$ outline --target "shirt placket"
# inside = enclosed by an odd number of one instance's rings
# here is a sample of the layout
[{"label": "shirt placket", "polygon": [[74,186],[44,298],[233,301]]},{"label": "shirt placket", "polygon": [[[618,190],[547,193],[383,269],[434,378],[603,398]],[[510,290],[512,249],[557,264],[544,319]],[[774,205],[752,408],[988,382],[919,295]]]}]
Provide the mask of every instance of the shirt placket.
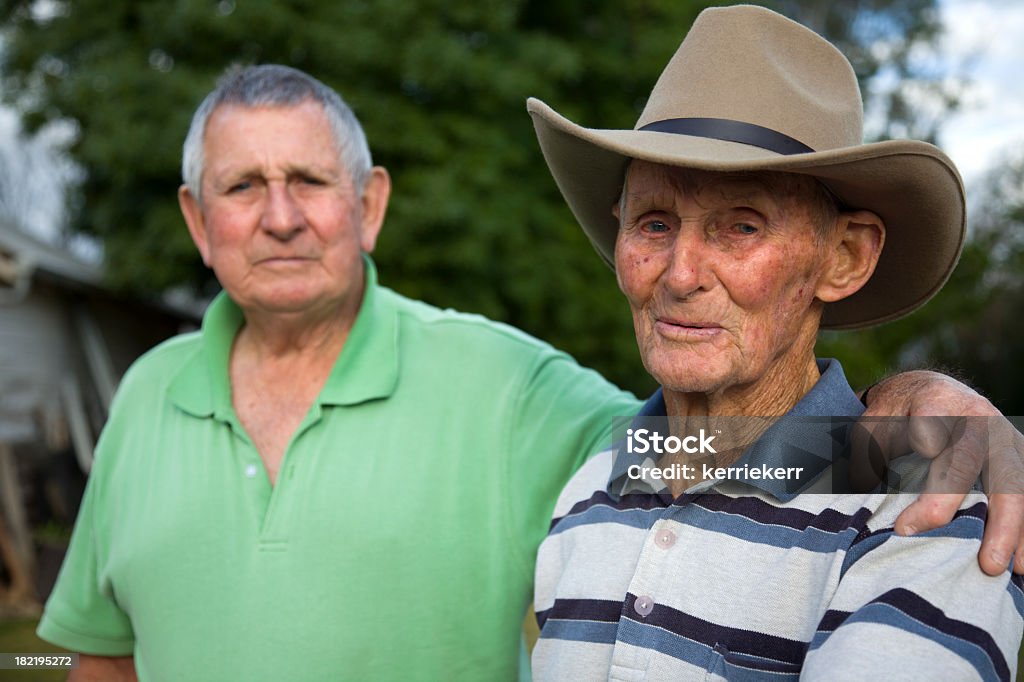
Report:
[{"label": "shirt placket", "polygon": [[680,525],[671,519],[681,509],[676,503],[665,510],[647,532],[623,606],[618,625],[615,644],[613,649],[609,679],[614,680],[633,681],[646,679],[656,650],[651,639],[652,627],[650,618],[664,601],[669,590],[673,589],[668,577],[674,554],[679,548]]}]

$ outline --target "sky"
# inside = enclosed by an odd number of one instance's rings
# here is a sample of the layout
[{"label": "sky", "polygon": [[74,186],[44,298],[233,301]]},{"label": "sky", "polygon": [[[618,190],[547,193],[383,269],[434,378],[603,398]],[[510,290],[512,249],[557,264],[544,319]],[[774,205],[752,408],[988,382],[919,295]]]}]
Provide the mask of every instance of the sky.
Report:
[{"label": "sky", "polygon": [[954,64],[959,63],[970,82],[961,110],[949,118],[943,127],[938,142],[958,166],[970,191],[971,186],[983,180],[984,172],[993,166],[1002,155],[1017,148],[1024,149],[1024,3],[1019,0],[942,0],[941,9],[946,32],[942,51]]}]

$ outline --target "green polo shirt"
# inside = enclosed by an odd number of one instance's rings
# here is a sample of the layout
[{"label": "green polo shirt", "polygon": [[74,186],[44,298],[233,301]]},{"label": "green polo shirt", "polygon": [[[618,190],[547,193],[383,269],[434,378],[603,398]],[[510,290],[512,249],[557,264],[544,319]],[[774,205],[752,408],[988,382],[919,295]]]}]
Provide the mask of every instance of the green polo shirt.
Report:
[{"label": "green polo shirt", "polygon": [[612,416],[636,412],[636,401],[558,351],[508,326],[411,301],[377,285],[373,264],[368,262],[366,295],[360,313],[325,387],[289,443],[275,486],[270,485],[260,458],[233,411],[227,365],[232,342],[243,320],[240,310],[223,294],[209,307],[201,331],[175,338],[142,357],[125,376],[102,436],[67,558],[38,630],[40,637],[72,650],[101,655],[134,655],[140,680],[515,680],[522,618],[531,590],[535,552],[546,531],[554,499],[573,471],[607,440]]}]

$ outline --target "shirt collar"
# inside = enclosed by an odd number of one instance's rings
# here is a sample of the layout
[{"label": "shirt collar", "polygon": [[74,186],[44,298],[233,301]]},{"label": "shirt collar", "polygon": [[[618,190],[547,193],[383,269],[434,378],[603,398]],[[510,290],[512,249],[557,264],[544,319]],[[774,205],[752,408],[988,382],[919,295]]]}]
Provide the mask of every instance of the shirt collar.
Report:
[{"label": "shirt collar", "polygon": [[[789,501],[812,483],[832,464],[837,454],[845,451],[849,427],[865,408],[850,387],[839,362],[833,359],[818,359],[817,364],[821,375],[810,391],[783,417],[778,420],[761,435],[730,468],[753,467],[803,467],[803,474],[797,479],[748,479],[744,482],[784,502]],[[627,477],[627,469],[633,465],[650,465],[651,461],[638,453],[628,453],[620,440],[614,447],[613,465],[608,484],[608,493],[618,496],[636,486],[636,482]],[[663,392],[660,387],[645,403],[632,421],[633,426],[642,424],[644,418],[666,417],[667,413]],[[644,492],[665,492],[663,489]]]},{"label": "shirt collar", "polygon": [[320,395],[319,402],[325,405],[353,405],[391,396],[397,387],[399,375],[399,311],[378,284],[375,265],[368,255],[364,255],[366,286],[362,305],[342,351]]},{"label": "shirt collar", "polygon": [[[365,288],[362,304],[340,355],[317,400],[320,405],[353,405],[371,400],[389,397],[397,387],[399,372],[398,338],[399,334],[398,310],[381,294],[374,262],[364,254]],[[245,320],[241,310],[223,290],[212,302],[205,313],[200,334],[200,350],[173,378],[168,389],[171,400],[188,413],[202,417],[212,416],[223,421],[230,421],[233,414],[229,376],[230,352],[236,335]]]}]

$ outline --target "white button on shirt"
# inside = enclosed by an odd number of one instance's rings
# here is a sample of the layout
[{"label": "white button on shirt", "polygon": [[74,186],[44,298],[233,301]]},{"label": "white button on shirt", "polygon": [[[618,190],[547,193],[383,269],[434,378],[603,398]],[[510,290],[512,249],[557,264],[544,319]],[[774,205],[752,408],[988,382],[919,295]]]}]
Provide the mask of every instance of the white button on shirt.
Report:
[{"label": "white button on shirt", "polygon": [[654,602],[651,597],[644,595],[642,596],[638,596],[634,604],[634,609],[640,616],[645,617],[649,615],[653,610]]},{"label": "white button on shirt", "polygon": [[654,542],[662,549],[669,549],[676,543],[677,537],[675,533],[666,529],[658,532]]}]

